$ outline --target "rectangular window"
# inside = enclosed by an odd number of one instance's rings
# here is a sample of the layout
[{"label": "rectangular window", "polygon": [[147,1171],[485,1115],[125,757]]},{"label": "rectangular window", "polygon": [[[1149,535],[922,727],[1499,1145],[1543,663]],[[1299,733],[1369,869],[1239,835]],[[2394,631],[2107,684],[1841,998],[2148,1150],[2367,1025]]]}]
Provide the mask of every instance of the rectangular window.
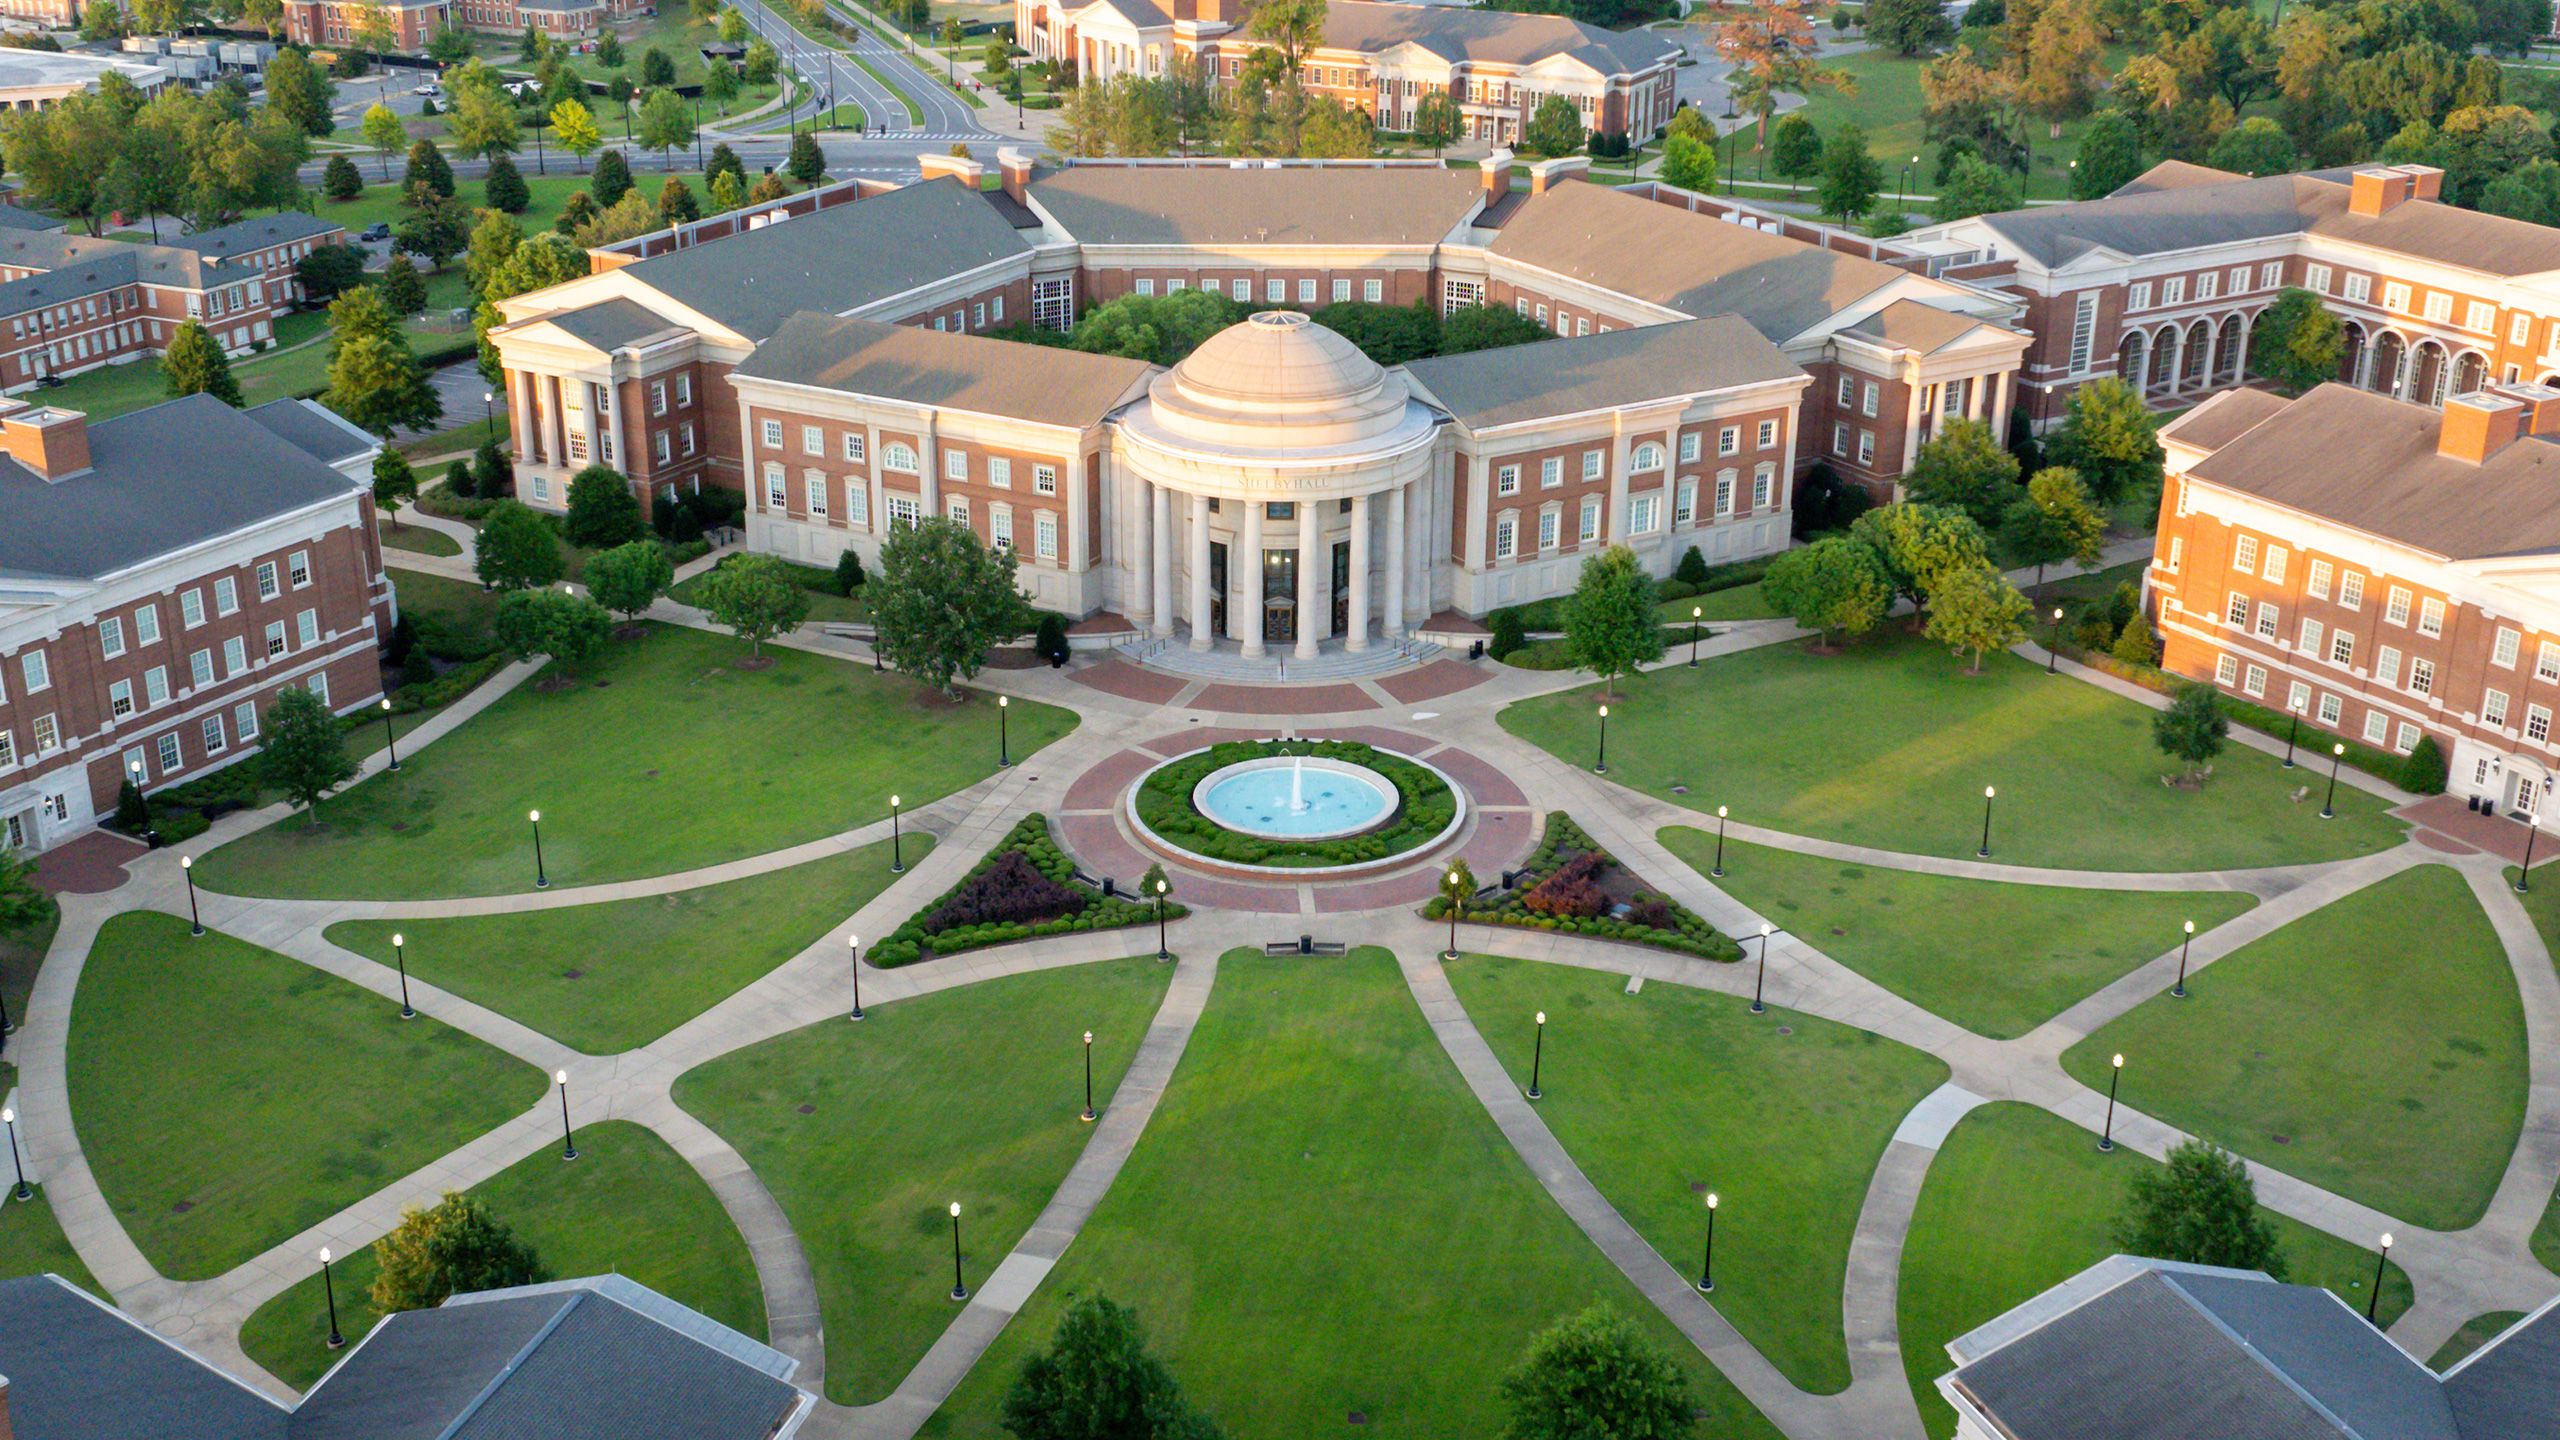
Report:
[{"label": "rectangular window", "polygon": [[1599,538],[1602,513],[1602,503],[1595,497],[1584,501],[1581,508],[1578,536],[1581,542],[1587,544],[1594,542]]},{"label": "rectangular window", "polygon": [[180,604],[182,627],[195,628],[204,623],[205,616],[201,591],[192,588],[180,593]]},{"label": "rectangular window", "polygon": [[155,706],[165,702],[169,697],[169,690],[166,667],[154,666],[144,673],[144,688],[146,703]]},{"label": "rectangular window", "polygon": [[2127,310],[2140,310],[2149,308],[2152,302],[2152,285],[2148,282],[2140,282],[2132,285],[2128,291]]},{"label": "rectangular window", "polygon": [[1496,491],[1499,496],[1514,496],[1519,491],[1520,479],[1519,467],[1515,465],[1503,465],[1497,469]]},{"label": "rectangular window", "polygon": [[165,775],[182,768],[182,754],[178,736],[172,732],[157,736],[156,748],[160,772]]},{"label": "rectangular window", "polygon": [[2234,568],[2245,573],[2254,571],[2258,553],[2258,542],[2255,537],[2243,535],[2235,539],[2232,564]]},{"label": "rectangular window", "polygon": [[2306,579],[2306,592],[2310,598],[2326,601],[2329,597],[2332,569],[2330,562],[2323,560],[2313,560],[2309,566]]},{"label": "rectangular window", "polygon": [[1373,278],[1364,280],[1362,298],[1364,302],[1374,304],[1381,303],[1383,299],[1383,281]]},{"label": "rectangular window", "polygon": [[212,653],[209,648],[195,650],[189,657],[191,687],[199,688],[208,686],[214,682],[215,676]]},{"label": "rectangular window", "polygon": [[224,576],[216,579],[214,586],[215,607],[217,616],[228,616],[236,612],[239,607],[235,577]]},{"label": "rectangular window", "polygon": [[1843,374],[1838,377],[1837,404],[1844,408],[1852,407],[1856,402],[1856,381],[1849,375]]},{"label": "rectangular window", "polygon": [[2425,657],[2412,657],[2410,673],[2409,688],[2414,694],[2431,695],[2435,676],[2435,667],[2433,661]]},{"label": "rectangular window", "polygon": [[2551,713],[2546,707],[2536,704],[2528,707],[2525,731],[2528,738],[2538,742],[2549,741],[2551,728]]},{"label": "rectangular window", "polygon": [[1550,456],[1543,459],[1541,463],[1541,488],[1552,488],[1560,485],[1562,481],[1562,462],[1560,457]]},{"label": "rectangular window", "polygon": [[868,490],[861,477],[849,475],[844,477],[843,486],[845,501],[845,518],[850,525],[868,528]]},{"label": "rectangular window", "polygon": [[823,456],[826,452],[824,431],[822,427],[814,425],[802,425],[801,430],[801,449],[804,455]]},{"label": "rectangular window", "polygon": [[328,675],[324,672],[311,674],[306,683],[306,688],[325,703],[329,700]]},{"label": "rectangular window", "polygon": [[2549,681],[2560,681],[2560,646],[2550,641],[2543,641],[2538,648],[2535,675],[2538,680]]},{"label": "rectangular window", "polygon": [[2503,727],[2506,722],[2509,704],[2509,698],[2505,692],[2495,689],[2488,689],[2484,695],[2481,717],[2485,724],[2495,727]]},{"label": "rectangular window", "polygon": [[1044,495],[1055,495],[1057,491],[1057,470],[1053,465],[1034,465],[1033,476],[1033,489],[1035,494]]},{"label": "rectangular window", "polygon": [[131,681],[119,680],[109,685],[110,711],[112,717],[120,719],[131,715],[135,709]]},{"label": "rectangular window", "polygon": [[2246,626],[2249,615],[2249,602],[2246,596],[2235,592],[2227,597],[2225,616],[2226,623],[2237,626]]},{"label": "rectangular window", "polygon": [[2497,634],[2493,649],[2492,662],[2503,668],[2513,668],[2518,658],[2520,650],[2520,633],[2512,628],[2501,627]]},{"label": "rectangular window", "polygon": [[943,468],[944,478],[955,481],[965,481],[969,478],[968,458],[965,451],[950,449],[943,452]]},{"label": "rectangular window", "polygon": [[107,617],[99,622],[98,630],[103,658],[112,659],[122,656],[126,651],[125,631],[121,619],[117,617]]},{"label": "rectangular window", "polygon": [[768,462],[765,467],[765,507],[768,512],[778,514],[787,513],[788,506],[787,489],[783,468],[778,462]]},{"label": "rectangular window", "polygon": [[2409,310],[2412,296],[2411,288],[2408,284],[2399,282],[2390,282],[2385,285],[2383,305],[2385,309],[2396,312],[2405,312]]},{"label": "rectangular window", "polygon": [[1541,551],[1555,550],[1560,542],[1560,517],[1556,507],[1548,506],[1540,512],[1538,527],[1538,542]]},{"label": "rectangular window", "polygon": [[284,622],[280,620],[268,623],[265,632],[265,655],[271,659],[284,655],[288,649],[287,630]]},{"label": "rectangular window", "polygon": [[2334,727],[2340,723],[2342,716],[2342,700],[2337,694],[2322,694],[2318,710],[2318,720],[2323,726]]},{"label": "rectangular window", "polygon": [[946,496],[946,518],[966,529],[970,525],[970,505],[967,497],[960,495]]},{"label": "rectangular window", "polygon": [[30,694],[39,693],[51,688],[48,654],[41,650],[30,650],[22,658],[22,672],[24,679],[24,690]]},{"label": "rectangular window", "polygon": [[2443,323],[2450,321],[2452,310],[2452,297],[2440,292],[2430,292],[2423,302],[2423,317],[2430,322]]},{"label": "rectangular window", "polygon": [[1684,478],[1677,482],[1675,497],[1674,525],[1689,526],[1695,520],[1696,508],[1697,482],[1694,478]]},{"label": "rectangular window", "polygon": [[1276,304],[1285,302],[1287,295],[1287,281],[1280,279],[1272,278],[1266,280],[1266,303]]},{"label": "rectangular window", "polygon": [[1001,549],[1011,549],[1014,544],[1012,514],[1009,506],[995,504],[990,511],[990,544]]},{"label": "rectangular window", "polygon": [[914,497],[904,495],[892,494],[887,496],[885,501],[888,522],[892,530],[902,525],[912,527],[919,523],[921,518],[921,506]]},{"label": "rectangular window", "polygon": [[2319,654],[2325,630],[2321,622],[2315,619],[2306,618],[2300,622],[2297,648],[2302,654],[2315,656]]},{"label": "rectangular window", "polygon": [[235,707],[233,714],[234,728],[240,740],[245,743],[258,737],[259,730],[257,713],[254,702],[244,701]]},{"label": "rectangular window", "polygon": [[2360,609],[2364,588],[2364,576],[2359,572],[2344,572],[2340,578],[2338,602],[2342,607],[2352,610]]},{"label": "rectangular window", "polygon": [[1752,505],[1755,510],[1768,509],[1772,503],[1774,482],[1774,467],[1764,462],[1756,468],[1753,482]]},{"label": "rectangular window", "polygon": [[1351,282],[1344,278],[1336,278],[1331,283],[1331,296],[1334,303],[1344,303],[1351,299]]},{"label": "rectangular window", "polygon": [[2287,711],[2298,714],[2307,710],[2310,702],[2311,688],[2307,685],[2297,681],[2290,683],[2287,702]]},{"label": "rectangular window", "polygon": [[2348,301],[2356,303],[2368,303],[2371,297],[2371,277],[2363,274],[2350,274],[2345,277],[2343,295]]},{"label": "rectangular window", "polygon": [[1700,457],[1701,436],[1699,432],[1692,431],[1682,434],[1679,441],[1679,459],[1683,462],[1694,462]]},{"label": "rectangular window", "polygon": [[1494,532],[1493,558],[1498,561],[1513,558],[1516,545],[1516,518],[1506,513],[1497,519]]},{"label": "rectangular window", "polygon": [[258,563],[255,573],[258,598],[262,600],[273,599],[280,591],[277,567],[273,561]]},{"label": "rectangular window", "polygon": [[2329,266],[2322,264],[2311,264],[2306,267],[2304,282],[2305,288],[2321,294],[2328,294],[2332,270]]},{"label": "rectangular window", "polygon": [[2069,358],[2069,373],[2078,374],[2086,373],[2091,359],[2099,305],[2099,293],[2094,290],[2080,293],[2076,300]]},{"label": "rectangular window", "polygon": [[2284,547],[2268,546],[2260,572],[2262,578],[2269,584],[2282,584],[2287,569],[2288,553]]},{"label": "rectangular window", "polygon": [[1756,446],[1763,449],[1772,448],[1778,443],[1778,422],[1773,419],[1759,421],[1756,431]]},{"label": "rectangular window", "polygon": [[1056,518],[1051,514],[1044,512],[1035,517],[1035,553],[1039,559],[1055,559],[1058,552],[1058,535]]},{"label": "rectangular window", "polygon": [[865,438],[860,432],[848,431],[843,437],[843,459],[850,463],[862,463],[865,458]]},{"label": "rectangular window", "polygon": [[1874,463],[1876,450],[1875,435],[1873,431],[1863,430],[1858,432],[1857,461],[1862,466],[1870,466]]},{"label": "rectangular window", "polygon": [[1581,468],[1581,478],[1586,481],[1595,480],[1602,477],[1604,470],[1604,454],[1601,450],[1593,449],[1583,452]]},{"label": "rectangular window", "polygon": [[2186,279],[2182,276],[2168,278],[2162,282],[2162,304],[2167,305],[2176,305],[2184,302],[2186,291]]},{"label": "rectangular window", "polygon": [[203,749],[208,756],[222,754],[228,747],[223,718],[217,714],[203,718],[200,729]]},{"label": "rectangular window", "polygon": [[815,518],[828,515],[828,487],[824,474],[812,473],[804,477],[804,496],[807,513]]},{"label": "rectangular window", "polygon": [[2252,697],[2262,697],[2265,692],[2268,673],[2263,666],[2253,663],[2247,666],[2243,690]]},{"label": "rectangular window", "polygon": [[2420,729],[2410,722],[2403,721],[2398,724],[2394,747],[2400,752],[2405,753],[2415,748],[2422,736]]},{"label": "rectangular window", "polygon": [[226,676],[237,676],[247,668],[245,641],[243,637],[231,637],[224,642],[224,668]]},{"label": "rectangular window", "polygon": [[2274,639],[2278,632],[2278,608],[2273,602],[2262,601],[2257,604],[2255,632],[2260,638]]},{"label": "rectangular window", "polygon": [[2165,567],[2172,573],[2176,573],[2181,567],[2183,552],[2183,537],[2173,536],[2170,542],[2170,548]]},{"label": "rectangular window", "polygon": [[676,402],[679,407],[690,407],[693,397],[689,374],[679,374],[676,383]]},{"label": "rectangular window", "polygon": [[668,403],[668,394],[664,381],[652,381],[649,387],[650,414],[654,416],[662,416],[667,413]]},{"label": "rectangular window", "polygon": [[2446,611],[2442,599],[2429,596],[2421,602],[2417,629],[2421,635],[2438,636],[2442,634]]},{"label": "rectangular window", "polygon": [[1657,526],[1660,496],[1652,493],[1631,497],[1629,512],[1629,528],[1631,533],[1643,534],[1652,532]]},{"label": "rectangular window", "polygon": [[783,443],[783,426],[781,421],[774,419],[766,419],[761,422],[761,441],[766,448],[780,448]]},{"label": "rectangular window", "polygon": [[2219,276],[2216,272],[2204,272],[2196,277],[2195,293],[2198,300],[2209,300],[2217,297]]},{"label": "rectangular window", "polygon": [[1735,472],[1725,471],[1719,473],[1716,479],[1715,498],[1715,514],[1719,517],[1730,516],[1734,511],[1736,480]]},{"label": "rectangular window", "polygon": [[60,748],[59,724],[55,715],[50,712],[36,717],[32,722],[33,736],[37,753],[48,754]]},{"label": "rectangular window", "polygon": [[1738,453],[1740,446],[1740,426],[1724,426],[1719,431],[1717,453],[1721,456],[1730,456]]},{"label": "rectangular window", "polygon": [[2239,659],[2234,655],[2226,653],[2218,658],[2216,676],[2218,684],[2226,688],[2236,688],[2239,677]]},{"label": "rectangular window", "polygon": [[2399,679],[2399,669],[2401,654],[2396,647],[2385,645],[2379,648],[2373,672],[2376,682],[2385,686],[2397,686]]},{"label": "rectangular window", "polygon": [[2388,719],[2378,710],[2368,710],[2362,729],[2362,737],[2366,742],[2379,745],[2385,741],[2388,730]]},{"label": "rectangular window", "polygon": [[2385,618],[2387,622],[2396,625],[2406,625],[2409,619],[2412,594],[2406,587],[2392,586],[2388,593]]},{"label": "rectangular window", "polygon": [[1850,426],[1836,422],[1833,427],[1831,451],[1835,456],[1847,457],[1850,449]]},{"label": "rectangular window", "polygon": [[1302,278],[1297,283],[1297,301],[1302,304],[1315,304],[1317,297],[1317,282],[1311,278]]},{"label": "rectangular window", "polygon": [[1135,281],[1135,294],[1142,297],[1152,297],[1155,293],[1155,281],[1150,278],[1140,278]]},{"label": "rectangular window", "polygon": [[2495,307],[2481,301],[2470,301],[2467,306],[2466,328],[2479,333],[2494,333],[2496,312]]},{"label": "rectangular window", "polygon": [[1880,395],[1879,385],[1871,381],[1863,384],[1861,402],[1861,415],[1871,418],[1878,414]]},{"label": "rectangular window", "polygon": [[2332,665],[2343,668],[2353,665],[2355,638],[2352,633],[2341,630],[2333,633],[2330,641],[2329,658]]},{"label": "rectangular window", "polygon": [[2275,261],[2267,261],[2260,266],[2259,289],[2275,289],[2281,284],[2282,263]]}]

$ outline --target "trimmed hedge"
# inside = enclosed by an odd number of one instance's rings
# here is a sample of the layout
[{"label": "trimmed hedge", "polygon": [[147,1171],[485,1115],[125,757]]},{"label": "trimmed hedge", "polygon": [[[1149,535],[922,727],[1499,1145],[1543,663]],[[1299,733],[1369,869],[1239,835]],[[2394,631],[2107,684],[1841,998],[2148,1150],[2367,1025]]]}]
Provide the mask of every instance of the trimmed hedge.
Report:
[{"label": "trimmed hedge", "polygon": [[[1229,741],[1162,767],[1149,777],[1137,794],[1138,817],[1160,838],[1202,857],[1234,863],[1279,867],[1329,867],[1378,860],[1421,846],[1440,835],[1456,817],[1457,798],[1445,781],[1427,767],[1353,741]],[[1191,796],[1199,782],[1221,768],[1255,759],[1296,755],[1336,760],[1368,767],[1395,783],[1400,797],[1396,811],[1380,826],[1358,835],[1323,840],[1267,839],[1234,831],[1198,811]]]},{"label": "trimmed hedge", "polygon": [[[1656,600],[1665,601],[1684,599],[1750,585],[1763,579],[1775,555],[1709,567],[1705,581],[1694,586],[1672,577],[1655,581]],[[1560,595],[1497,610],[1487,616],[1488,626],[1505,613],[1515,617],[1526,633],[1561,632],[1570,595]],[[1686,626],[1681,626],[1681,639],[1686,640]]]},{"label": "trimmed hedge", "polygon": [[[1512,926],[1652,945],[1724,964],[1742,959],[1742,947],[1670,897],[1642,891],[1630,902],[1627,915],[1577,913],[1592,910],[1599,879],[1619,863],[1565,814],[1549,812],[1540,844],[1519,873],[1519,883],[1492,900],[1471,900],[1458,917],[1462,922]],[[1436,895],[1423,907],[1425,919],[1446,920],[1450,903],[1446,895]]]},{"label": "trimmed hedge", "polygon": [[[1073,879],[1074,865],[1051,838],[1045,814],[1029,813],[956,884],[871,948],[868,959],[875,967],[892,968],[985,946],[1041,936],[1120,928],[1153,923],[1154,905],[1122,896],[1107,897]],[[1042,920],[991,920],[932,929],[933,918],[983,908],[990,889],[1026,866],[1077,904],[1073,911]],[[1177,918],[1188,912],[1181,904],[1167,903],[1166,917]]]}]

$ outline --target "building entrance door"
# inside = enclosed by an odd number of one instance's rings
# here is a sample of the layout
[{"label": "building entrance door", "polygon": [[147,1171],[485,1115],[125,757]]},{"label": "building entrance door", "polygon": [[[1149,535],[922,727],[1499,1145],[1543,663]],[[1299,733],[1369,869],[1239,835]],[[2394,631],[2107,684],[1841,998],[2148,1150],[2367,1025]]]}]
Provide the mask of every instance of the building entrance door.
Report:
[{"label": "building entrance door", "polygon": [[1298,553],[1293,549],[1267,549],[1264,554],[1263,580],[1264,639],[1266,644],[1293,643],[1297,636],[1296,602]]},{"label": "building entrance door", "polygon": [[2520,775],[2515,778],[2514,792],[2508,808],[2512,818],[2528,822],[2533,822],[2538,814],[2541,787],[2534,777]]},{"label": "building entrance door", "polygon": [[1228,634],[1227,618],[1228,594],[1228,547],[1226,543],[1213,541],[1210,546],[1209,587],[1211,616],[1210,633],[1213,638]]},{"label": "building entrance door", "polygon": [[1333,543],[1331,555],[1331,633],[1337,637],[1348,635],[1350,628],[1350,542],[1345,540]]}]

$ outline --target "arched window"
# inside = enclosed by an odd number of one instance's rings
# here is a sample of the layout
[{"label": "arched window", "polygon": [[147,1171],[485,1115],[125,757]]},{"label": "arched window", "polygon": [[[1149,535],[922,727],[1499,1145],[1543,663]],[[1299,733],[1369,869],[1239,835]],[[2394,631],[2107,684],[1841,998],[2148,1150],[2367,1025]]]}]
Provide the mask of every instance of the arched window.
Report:
[{"label": "arched window", "polygon": [[884,469],[912,473],[917,469],[916,454],[910,446],[900,442],[891,442],[883,448],[882,465]]},{"label": "arched window", "polygon": [[1634,447],[1631,459],[1631,469],[1635,472],[1648,472],[1660,470],[1665,462],[1665,451],[1661,445],[1651,442],[1646,442]]}]

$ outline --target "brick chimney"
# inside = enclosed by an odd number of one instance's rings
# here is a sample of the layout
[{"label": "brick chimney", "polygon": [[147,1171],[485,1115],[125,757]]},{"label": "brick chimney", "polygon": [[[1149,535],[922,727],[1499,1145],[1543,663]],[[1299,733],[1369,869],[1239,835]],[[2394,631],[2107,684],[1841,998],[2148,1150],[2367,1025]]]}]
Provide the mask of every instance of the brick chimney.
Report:
[{"label": "brick chimney", "polygon": [[1540,196],[1567,179],[1581,177],[1589,170],[1589,159],[1583,155],[1545,159],[1534,162],[1528,167],[1531,197]]},{"label": "brick chimney", "polygon": [[1027,188],[1033,174],[1036,162],[1034,152],[1014,147],[1006,147],[998,150],[997,156],[1002,192],[1017,203],[1028,206]]},{"label": "brick chimney", "polygon": [[979,187],[984,168],[974,159],[948,155],[923,154],[918,157],[922,180],[931,181],[940,178],[953,178],[972,190]]},{"label": "brick chimney", "polygon": [[2408,201],[2437,201],[2440,197],[2443,171],[2436,167],[2410,164],[2363,169],[2352,173],[2349,211],[2358,216],[2377,217]]},{"label": "brick chimney", "polygon": [[1483,189],[1492,197],[1497,198],[1508,193],[1511,187],[1511,174],[1513,162],[1513,152],[1506,148],[1497,148],[1479,162]]},{"label": "brick chimney", "polygon": [[2524,435],[2532,411],[2522,400],[2490,391],[2449,398],[2443,412],[2437,449],[2438,455],[2472,464],[2481,463]]},{"label": "brick chimney", "polygon": [[9,400],[0,409],[0,451],[49,481],[64,479],[92,468],[84,413]]}]

